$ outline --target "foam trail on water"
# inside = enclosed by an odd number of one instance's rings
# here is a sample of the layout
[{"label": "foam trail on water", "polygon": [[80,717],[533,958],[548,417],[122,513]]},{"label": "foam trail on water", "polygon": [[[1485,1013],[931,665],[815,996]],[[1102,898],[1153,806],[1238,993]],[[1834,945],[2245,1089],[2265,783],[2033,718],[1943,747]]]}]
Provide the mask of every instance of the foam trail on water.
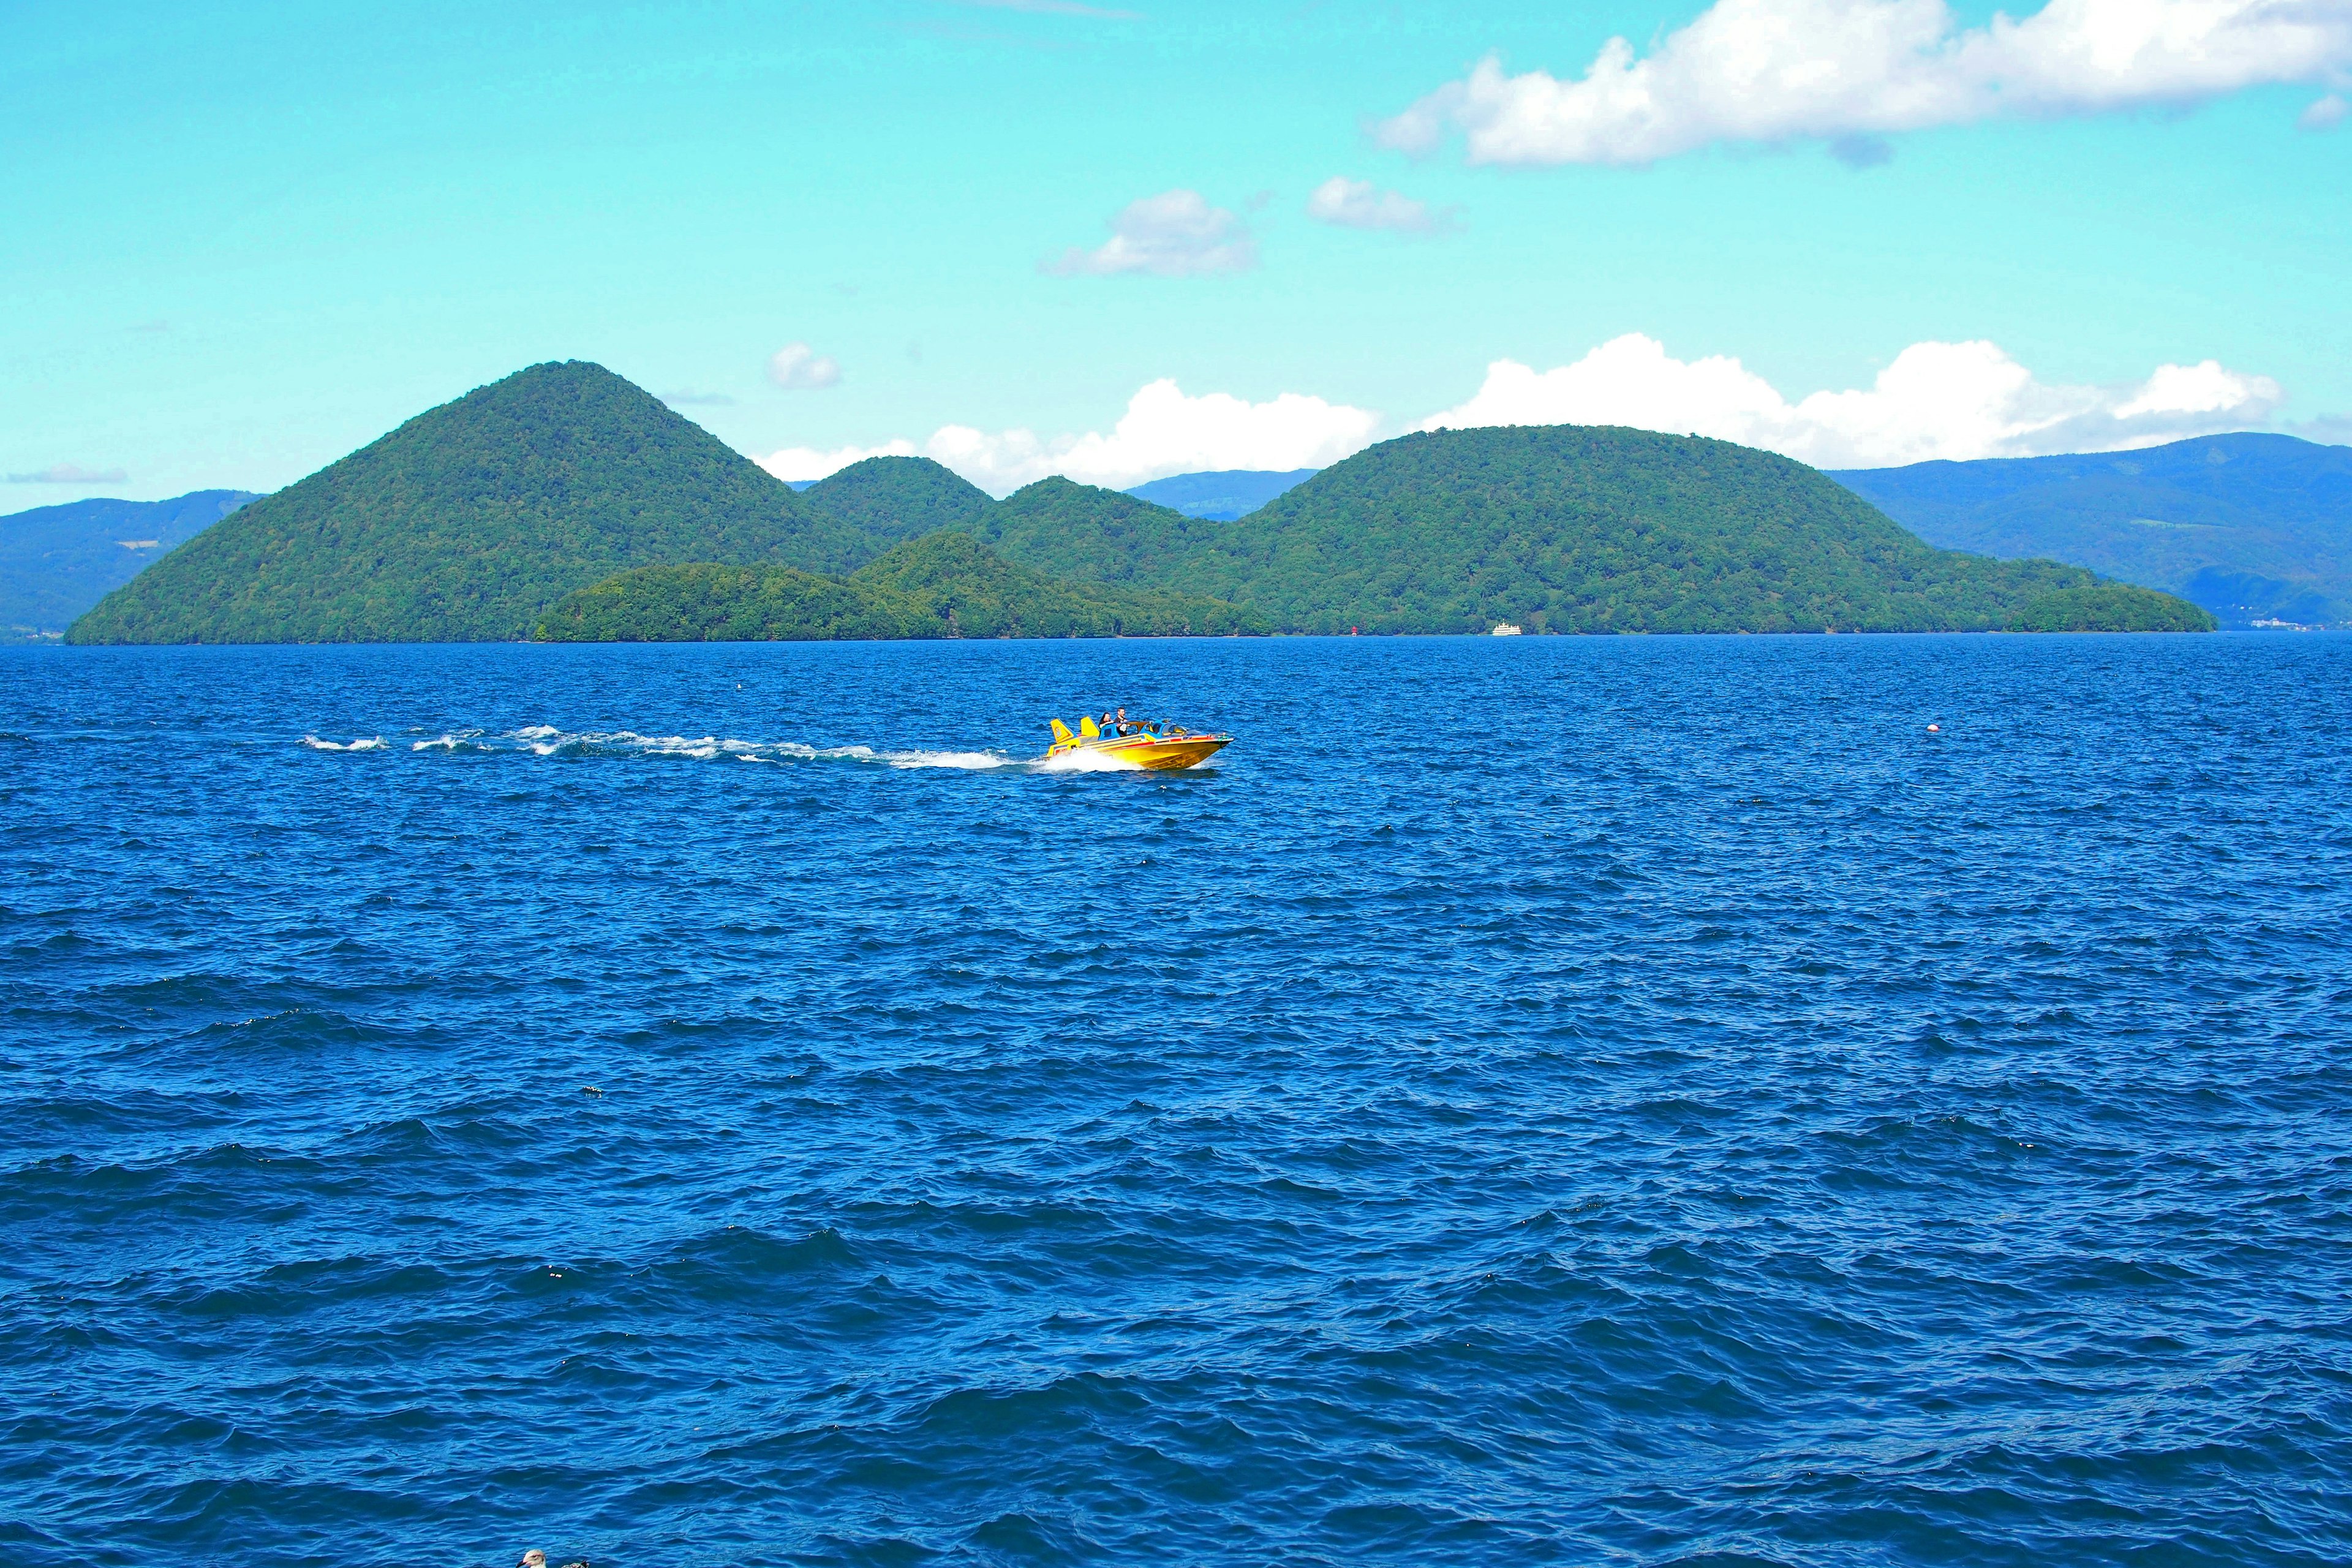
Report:
[{"label": "foam trail on water", "polygon": [[1036,771],[1046,773],[1094,772],[1146,772],[1139,764],[1129,760],[1097,751],[1079,749],[1044,758],[1035,764]]},{"label": "foam trail on water", "polygon": [[894,768],[941,768],[972,770],[988,770],[1015,765],[1016,760],[999,753],[988,752],[916,751],[880,752],[877,758]]},{"label": "foam trail on water", "polygon": [[478,729],[456,731],[410,743],[412,752],[442,752],[572,759],[607,757],[675,758],[777,763],[785,763],[845,762],[907,769],[942,768],[980,772],[1033,764],[1036,762],[991,751],[912,749],[883,751],[862,745],[820,748],[795,742],[756,742],[714,736],[648,735],[631,731],[571,732],[549,724],[533,724],[494,735]]},{"label": "foam trail on water", "polygon": [[299,743],[315,751],[336,752],[354,752],[386,749],[388,743],[380,736],[356,738],[346,744],[322,739],[313,734],[305,734]]}]

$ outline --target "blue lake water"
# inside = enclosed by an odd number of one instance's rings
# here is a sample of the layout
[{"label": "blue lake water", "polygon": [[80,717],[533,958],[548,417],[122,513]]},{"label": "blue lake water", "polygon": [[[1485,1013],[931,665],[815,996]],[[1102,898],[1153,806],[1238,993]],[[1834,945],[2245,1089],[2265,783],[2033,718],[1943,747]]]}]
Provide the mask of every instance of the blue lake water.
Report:
[{"label": "blue lake water", "polygon": [[[2342,1563],[2352,1539],[2352,637],[1323,640],[807,646],[0,651],[0,1563],[509,1564],[529,1545],[607,1568],[768,1563]],[[1241,737],[1213,769],[1179,776],[1039,773],[1045,717],[1116,703]]]}]

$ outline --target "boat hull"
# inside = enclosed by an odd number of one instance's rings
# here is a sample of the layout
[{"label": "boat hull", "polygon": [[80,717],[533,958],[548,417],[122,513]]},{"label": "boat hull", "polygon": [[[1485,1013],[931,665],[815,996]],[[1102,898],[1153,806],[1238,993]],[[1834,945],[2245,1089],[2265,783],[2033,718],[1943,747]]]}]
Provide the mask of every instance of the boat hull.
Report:
[{"label": "boat hull", "polygon": [[1192,735],[1175,737],[1141,735],[1116,738],[1108,736],[1053,746],[1047,757],[1082,750],[1108,755],[1149,771],[1175,771],[1195,766],[1231,742],[1230,735]]}]

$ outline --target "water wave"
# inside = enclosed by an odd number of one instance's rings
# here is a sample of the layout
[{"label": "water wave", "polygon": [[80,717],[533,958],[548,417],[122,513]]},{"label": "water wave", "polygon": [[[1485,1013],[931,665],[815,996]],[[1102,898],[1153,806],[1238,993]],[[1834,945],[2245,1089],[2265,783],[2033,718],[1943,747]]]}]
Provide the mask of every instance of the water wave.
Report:
[{"label": "water wave", "polygon": [[304,746],[316,751],[332,752],[352,752],[375,751],[387,749],[387,743],[382,736],[356,738],[348,742],[340,742],[325,740],[314,734],[305,734],[299,742]]},{"label": "water wave", "polygon": [[[856,744],[825,747],[791,741],[753,741],[720,736],[650,735],[630,731],[568,731],[541,723],[500,732],[462,728],[410,742],[410,752],[563,759],[676,759],[772,763],[846,763],[906,770],[940,769],[979,772],[1019,770],[1051,773],[1140,772],[1136,763],[1094,752],[1067,752],[1055,756],[1019,756],[999,749],[884,748]],[[306,736],[304,743],[323,750],[375,749],[383,742],[356,742],[346,749]]]},{"label": "water wave", "polygon": [[1097,751],[1078,749],[1038,759],[1037,771],[1047,773],[1118,773],[1148,771],[1131,760]]},{"label": "water wave", "polygon": [[[1806,1568],[2159,1563],[2293,1568],[2352,1559],[2352,637],[2304,638],[1305,639],[822,647],[136,649],[1,666],[0,775],[0,1564],[437,1563],[847,1564],[1767,1563]],[[1108,689],[1259,738],[1223,784],[1056,777],[1013,717]],[[295,758],[285,714],[312,712],[325,660],[352,710],[313,718],[334,744],[383,729],[383,752]],[[1282,753],[1278,737],[1337,714],[1346,742]]]},{"label": "water wave", "polygon": [[945,768],[980,771],[1030,766],[1043,759],[1024,759],[993,750],[878,749],[860,744],[823,748],[798,742],[745,740],[720,736],[650,735],[630,731],[569,731],[541,723],[497,733],[477,729],[457,730],[411,742],[411,752],[515,755],[542,758],[678,758],[698,761],[726,760],[751,763],[845,762],[907,769]]}]

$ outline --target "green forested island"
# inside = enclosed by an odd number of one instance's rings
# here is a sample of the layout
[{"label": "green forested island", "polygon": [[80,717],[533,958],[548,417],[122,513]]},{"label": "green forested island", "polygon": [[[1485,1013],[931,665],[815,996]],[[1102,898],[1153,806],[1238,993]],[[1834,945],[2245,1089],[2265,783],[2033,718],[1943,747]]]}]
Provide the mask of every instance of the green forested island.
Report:
[{"label": "green forested island", "polygon": [[1418,433],[1370,447],[1235,520],[1192,516],[1120,493],[1048,478],[1000,501],[921,458],[869,458],[798,493],[610,371],[579,362],[535,366],[423,415],[316,475],[247,506],[111,594],[70,629],[72,642],[605,640],[1214,634],[1239,632],[1480,633],[1506,621],[1537,633],[2210,629],[2212,619],[2184,602],[2046,561],[2000,561],[1927,546],[1850,490],[1795,461],[1727,443],[1610,427],[1508,427]]},{"label": "green forested island", "polygon": [[2098,581],[2090,584],[2058,588],[2030,599],[2011,619],[2003,629],[2025,632],[2078,632],[2099,631],[2151,632],[2205,631],[2215,629],[2215,618],[2204,609],[2172,595],[2125,584]]},{"label": "green forested island", "polygon": [[698,561],[740,563],[781,562],[819,571],[846,570],[870,559],[862,530],[804,500],[704,430],[602,366],[575,362],[536,365],[424,414],[318,473],[243,507],[109,595],[70,628],[68,641],[86,643],[489,640],[521,638],[562,595],[635,565]]},{"label": "green forested island", "polygon": [[691,564],[637,568],[570,595],[542,620],[535,635],[549,641],[677,641],[1228,635],[1266,630],[1263,618],[1215,600],[1147,589],[1056,582],[1007,562],[969,533],[942,531],[898,545],[845,578],[785,567]]},{"label": "green forested island", "polygon": [[1235,521],[1208,521],[1055,479],[1027,487],[968,525],[1017,563],[1074,578],[1165,586],[1218,596],[1259,610],[1282,629],[1315,632],[1481,632],[1507,621],[1534,633],[2001,630],[2043,594],[2096,584],[2093,573],[2042,561],[2005,562],[1931,548],[1821,473],[1786,458],[1719,441],[1611,427],[1549,426],[1436,431],[1385,442],[1336,465]]}]

